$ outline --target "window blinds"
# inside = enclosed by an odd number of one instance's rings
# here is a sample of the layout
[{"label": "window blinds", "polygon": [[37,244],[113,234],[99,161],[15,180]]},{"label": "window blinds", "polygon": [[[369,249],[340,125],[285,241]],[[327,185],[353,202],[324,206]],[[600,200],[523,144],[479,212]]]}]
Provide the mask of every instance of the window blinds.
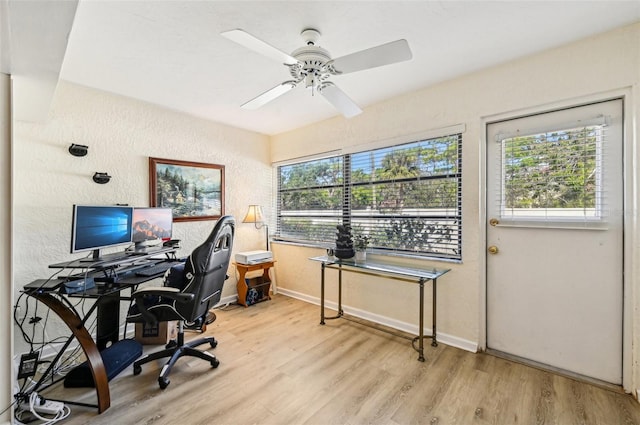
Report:
[{"label": "window blinds", "polygon": [[605,198],[602,192],[602,148],[606,133],[606,125],[591,125],[528,135],[518,135],[498,140],[501,145],[502,183],[500,212],[503,219],[558,220],[592,220],[601,217]]},{"label": "window blinds", "polygon": [[293,164],[278,167],[278,218],[277,239],[310,243],[329,247],[335,244],[336,224],[350,224],[354,234],[369,236],[371,249],[389,252],[401,252],[457,259],[461,259],[461,133],[441,137]]}]

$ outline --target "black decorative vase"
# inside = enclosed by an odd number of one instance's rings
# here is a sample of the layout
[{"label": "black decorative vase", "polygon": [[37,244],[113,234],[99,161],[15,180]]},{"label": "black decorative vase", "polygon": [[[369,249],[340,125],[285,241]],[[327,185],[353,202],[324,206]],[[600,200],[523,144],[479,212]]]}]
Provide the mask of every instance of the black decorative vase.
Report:
[{"label": "black decorative vase", "polygon": [[355,254],[353,247],[353,242],[351,232],[351,227],[348,225],[338,225],[337,228],[338,231],[336,235],[336,247],[334,253],[335,256],[340,259],[345,259],[352,258]]},{"label": "black decorative vase", "polygon": [[352,249],[341,249],[337,248],[336,250],[335,248],[334,254],[337,258],[342,259],[348,259],[354,257],[355,253],[356,252]]}]

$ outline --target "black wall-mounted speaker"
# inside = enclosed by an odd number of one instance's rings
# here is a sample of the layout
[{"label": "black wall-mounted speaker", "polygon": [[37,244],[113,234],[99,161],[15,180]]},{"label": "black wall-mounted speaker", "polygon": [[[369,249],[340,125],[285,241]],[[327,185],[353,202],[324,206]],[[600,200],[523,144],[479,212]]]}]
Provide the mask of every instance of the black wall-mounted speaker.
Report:
[{"label": "black wall-mounted speaker", "polygon": [[69,147],[69,151],[73,156],[80,157],[86,156],[88,151],[88,146],[85,145],[73,144]]},{"label": "black wall-mounted speaker", "polygon": [[109,182],[111,178],[112,177],[105,172],[96,172],[93,177],[93,181],[99,184],[105,184]]}]

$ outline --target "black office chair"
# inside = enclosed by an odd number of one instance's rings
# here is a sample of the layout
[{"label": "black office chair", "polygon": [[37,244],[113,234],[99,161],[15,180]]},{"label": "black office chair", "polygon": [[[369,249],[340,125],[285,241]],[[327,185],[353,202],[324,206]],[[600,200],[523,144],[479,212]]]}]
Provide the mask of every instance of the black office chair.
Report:
[{"label": "black office chair", "polygon": [[162,369],[158,381],[161,389],[165,389],[170,383],[168,376],[174,363],[182,356],[194,356],[209,361],[214,369],[220,364],[217,358],[208,352],[194,348],[208,342],[213,348],[218,344],[214,337],[205,337],[184,343],[184,325],[205,321],[210,308],[219,302],[229,266],[234,234],[235,222],[232,216],[223,216],[217,222],[212,232],[206,241],[194,250],[183,265],[183,270],[175,266],[165,276],[165,286],[141,288],[132,295],[134,302],[127,317],[128,322],[144,322],[152,324],[159,322],[178,320],[178,334],[176,343],[169,342],[164,350],[147,355],[134,362],[134,375],[141,373],[141,365],[154,360],[166,357],[171,357]]}]

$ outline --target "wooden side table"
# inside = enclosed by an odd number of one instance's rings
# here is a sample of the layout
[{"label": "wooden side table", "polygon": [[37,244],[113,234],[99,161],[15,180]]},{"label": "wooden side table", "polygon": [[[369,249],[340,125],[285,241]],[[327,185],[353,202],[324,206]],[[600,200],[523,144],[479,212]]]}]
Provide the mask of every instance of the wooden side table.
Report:
[{"label": "wooden side table", "polygon": [[246,303],[246,298],[249,288],[245,280],[245,276],[247,272],[259,270],[263,270],[262,281],[258,286],[263,290],[263,297],[257,302],[259,302],[271,299],[270,295],[271,283],[271,279],[268,271],[274,266],[275,261],[269,261],[267,262],[251,264],[232,263],[234,264],[239,275],[237,283],[238,303],[246,307],[249,307]]}]

